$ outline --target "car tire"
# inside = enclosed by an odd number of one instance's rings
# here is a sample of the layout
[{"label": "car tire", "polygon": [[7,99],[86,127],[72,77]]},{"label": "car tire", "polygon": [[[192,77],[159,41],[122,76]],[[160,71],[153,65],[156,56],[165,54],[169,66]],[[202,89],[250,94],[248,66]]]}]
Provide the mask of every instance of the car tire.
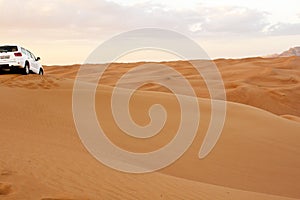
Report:
[{"label": "car tire", "polygon": [[44,75],[44,73],[42,69],[39,70],[39,75],[42,75],[40,76]]},{"label": "car tire", "polygon": [[26,63],[24,68],[23,69],[23,75],[28,75],[30,72],[29,64],[27,63]]}]

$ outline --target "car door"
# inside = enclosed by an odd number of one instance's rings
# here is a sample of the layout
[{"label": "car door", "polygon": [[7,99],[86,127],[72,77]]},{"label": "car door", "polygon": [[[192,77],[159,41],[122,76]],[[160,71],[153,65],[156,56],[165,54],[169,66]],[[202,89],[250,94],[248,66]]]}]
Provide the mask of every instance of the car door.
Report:
[{"label": "car door", "polygon": [[30,70],[34,72],[35,73],[39,73],[37,71],[39,70],[37,68],[39,67],[37,65],[35,56],[29,51],[27,49],[29,60],[30,66]]}]

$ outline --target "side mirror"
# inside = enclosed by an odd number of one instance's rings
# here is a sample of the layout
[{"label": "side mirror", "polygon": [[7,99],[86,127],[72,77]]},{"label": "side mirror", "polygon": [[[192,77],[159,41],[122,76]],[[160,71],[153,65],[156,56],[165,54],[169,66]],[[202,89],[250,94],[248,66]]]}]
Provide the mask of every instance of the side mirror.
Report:
[{"label": "side mirror", "polygon": [[36,60],[37,61],[41,60],[41,58],[39,57],[37,57]]}]

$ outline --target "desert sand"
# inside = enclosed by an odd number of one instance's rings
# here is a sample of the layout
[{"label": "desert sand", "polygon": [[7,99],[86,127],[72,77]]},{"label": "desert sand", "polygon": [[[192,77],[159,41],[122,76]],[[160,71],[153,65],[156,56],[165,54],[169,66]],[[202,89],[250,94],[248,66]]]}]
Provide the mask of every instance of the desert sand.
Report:
[{"label": "desert sand", "polygon": [[[228,102],[226,120],[220,139],[211,153],[201,161],[197,156],[210,120],[211,109],[208,91],[205,84],[186,61],[162,63],[179,70],[192,84],[198,97],[201,113],[200,124],[195,141],[184,155],[172,165],[153,173],[141,174],[130,174],[117,171],[102,164],[90,155],[79,139],[73,119],[72,110],[72,93],[73,85],[79,65],[45,67],[45,76],[32,75],[0,74],[0,119],[1,123],[0,132],[0,199],[36,199],[45,200],[84,199],[216,199],[300,199],[300,82],[299,57],[288,57],[286,58],[275,58],[219,59],[215,61],[224,80]],[[180,111],[175,96],[164,87],[154,84],[147,84],[134,94],[130,103],[132,117],[141,125],[148,124],[147,109],[154,103],[159,103],[165,106],[168,113],[168,119],[161,133],[145,141],[125,136],[115,123],[109,106],[113,87],[120,76],[125,72],[141,63],[113,64],[104,75],[97,89],[96,98],[102,101],[96,101],[97,115],[106,130],[107,135],[116,145],[127,150],[137,152],[148,152],[159,148],[170,141],[179,122]],[[88,71],[87,80],[95,80],[93,69],[100,66],[92,65],[86,68]],[[142,81],[137,77],[129,78],[124,86],[124,91],[135,81]],[[161,79],[161,72],[159,71],[152,76]],[[176,77],[170,78],[176,88]]]}]

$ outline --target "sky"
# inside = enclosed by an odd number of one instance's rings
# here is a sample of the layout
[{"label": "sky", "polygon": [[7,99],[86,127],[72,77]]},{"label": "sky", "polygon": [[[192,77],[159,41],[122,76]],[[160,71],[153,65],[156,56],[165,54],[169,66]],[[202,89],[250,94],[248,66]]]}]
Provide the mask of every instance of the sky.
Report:
[{"label": "sky", "polygon": [[[105,41],[118,34],[135,29],[152,27],[172,30],[185,35],[195,41],[206,51],[210,58],[233,58],[259,56],[281,52],[295,46],[300,46],[300,0],[275,1],[267,0],[254,0],[250,1],[232,0],[136,0],[11,0],[0,0],[0,44],[20,44],[42,58],[41,63],[47,65],[56,65],[79,64],[84,63],[91,52]],[[157,52],[152,54],[141,51],[124,56],[120,61],[129,62],[143,60],[171,60],[176,58],[172,55]]]}]

